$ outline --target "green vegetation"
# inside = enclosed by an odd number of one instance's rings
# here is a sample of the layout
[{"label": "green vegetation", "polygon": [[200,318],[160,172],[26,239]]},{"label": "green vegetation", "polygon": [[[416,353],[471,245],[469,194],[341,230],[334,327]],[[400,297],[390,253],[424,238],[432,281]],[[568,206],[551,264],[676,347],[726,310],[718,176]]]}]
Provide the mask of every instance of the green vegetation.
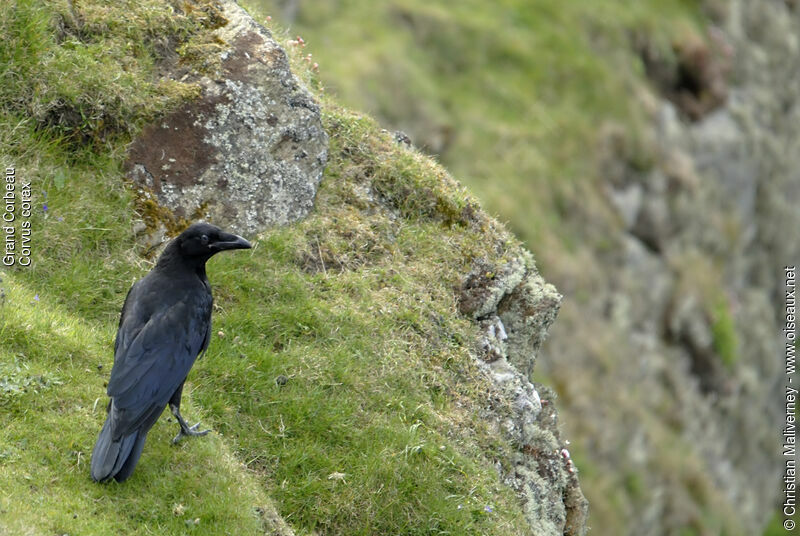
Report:
[{"label": "green vegetation", "polygon": [[633,96],[644,69],[632,43],[640,36],[669,57],[674,36],[697,28],[699,6],[694,0],[661,0],[654,2],[615,0],[593,3],[590,9],[584,2],[551,0],[504,0],[500,2],[428,0],[327,2],[314,0],[290,3],[296,7],[296,19],[287,23],[281,6],[288,4],[277,0],[248,0],[244,3],[264,15],[272,15],[276,25],[288,25],[285,35],[304,37],[308,44],[303,51],[319,63],[319,80],[347,106],[369,112],[386,125],[406,131],[417,146],[438,155],[445,167],[474,191],[489,210],[500,215],[522,239],[533,246],[560,236],[575,237],[577,230],[565,228],[577,198],[592,212],[599,196],[587,189],[587,181],[595,177],[602,140],[598,136],[612,124],[624,124],[631,134],[628,158],[634,163],[648,160],[641,140],[636,139],[636,123],[641,114]]},{"label": "green vegetation", "polygon": [[785,519],[790,519],[796,523],[799,516],[796,515],[788,518],[784,517],[783,512],[777,511],[769,523],[762,536],[784,536],[789,533],[783,524]]},{"label": "green vegetation", "polygon": [[[496,259],[518,245],[476,209],[475,201],[434,162],[399,146],[372,121],[326,104],[325,124],[331,136],[330,162],[314,214],[300,225],[264,232],[251,252],[212,260],[209,271],[216,297],[215,336],[208,353],[193,370],[184,397],[187,417],[210,426],[218,433],[173,447],[168,443],[176,425],[165,416],[153,429],[135,475],[123,485],[92,484],[87,463],[105,407],[104,385],[112,362],[113,339],[121,303],[130,284],[152,266],[133,239],[134,199],[124,185],[120,163],[130,134],[192,93],[192,87],[157,82],[156,69],[166,44],[203,43],[203,29],[215,24],[203,1],[174,8],[164,2],[39,2],[20,0],[0,6],[2,90],[0,94],[0,167],[15,166],[18,179],[34,183],[33,266],[8,268],[0,275],[5,296],[0,319],[0,532],[71,534],[257,534],[270,527],[271,500],[298,534],[522,534],[521,511],[514,495],[500,484],[486,445],[503,448],[477,418],[484,389],[469,352],[476,335],[474,324],[458,315],[454,289],[474,258]],[[372,199],[378,194],[392,206],[388,208]]]},{"label": "green vegetation", "polygon": [[[34,300],[34,291],[13,274],[4,281],[8,295],[0,328],[3,344],[0,350],[0,363],[17,363],[29,377],[37,378],[35,390],[29,387],[0,397],[4,428],[0,443],[0,528],[4,533],[107,534],[183,533],[198,518],[204,532],[221,535],[232,528],[236,534],[256,534],[260,521],[252,508],[268,503],[250,475],[243,473],[219,437],[181,449],[168,447],[172,428],[162,422],[152,431],[148,447],[150,459],[162,459],[162,464],[145,464],[135,486],[97,486],[87,477],[89,455],[99,419],[104,411],[103,380],[108,370],[114,324],[80,321],[55,302],[59,291],[39,293],[39,300]],[[180,509],[185,513],[177,516],[173,510]]]},{"label": "green vegetation", "polygon": [[[435,166],[418,155],[400,149],[369,120],[333,110],[325,119],[332,140],[331,159],[314,216],[294,228],[267,232],[250,260],[220,259],[214,277],[230,283],[216,296],[224,313],[217,325],[231,345],[216,345],[195,381],[194,399],[211,414],[225,437],[231,437],[238,456],[263,479],[287,520],[311,531],[338,534],[434,533],[446,530],[461,534],[514,534],[519,513],[509,492],[504,491],[476,447],[488,437],[465,440],[454,424],[454,401],[473,407],[479,380],[464,350],[473,336],[471,323],[455,314],[454,289],[473,257],[490,255],[481,229],[448,222],[451,208],[471,203],[467,195]],[[428,185],[431,199],[398,198],[399,222],[360,191],[418,190],[417,180]],[[457,417],[470,431],[482,428],[472,409]]]},{"label": "green vegetation", "polygon": [[[208,24],[208,17],[203,11],[190,11],[186,14],[176,14],[170,4],[157,0],[98,1],[76,4],[68,0],[44,2],[33,0],[13,0],[0,7],[0,33],[4,40],[0,53],[0,101],[5,112],[31,118],[39,125],[47,126],[51,136],[60,136],[77,144],[106,145],[107,137],[129,132],[143,120],[154,118],[159,111],[197,92],[190,86],[172,81],[156,81],[154,63],[161,58],[172,44],[186,42]],[[193,3],[201,7],[207,3],[201,0]]]},{"label": "green vegetation", "polygon": [[730,311],[730,307],[726,298],[722,296],[717,299],[713,305],[711,314],[712,320],[711,326],[712,330],[714,348],[726,367],[730,368],[734,367],[739,357],[739,344],[737,332],[734,320]]},{"label": "green vegetation", "polygon": [[729,299],[721,285],[719,275],[721,268],[719,264],[711,260],[706,256],[700,255],[695,252],[681,257],[679,262],[674,263],[675,268],[680,274],[678,296],[694,296],[697,300],[710,324],[713,349],[725,367],[729,370],[735,366],[739,359],[739,338]]}]

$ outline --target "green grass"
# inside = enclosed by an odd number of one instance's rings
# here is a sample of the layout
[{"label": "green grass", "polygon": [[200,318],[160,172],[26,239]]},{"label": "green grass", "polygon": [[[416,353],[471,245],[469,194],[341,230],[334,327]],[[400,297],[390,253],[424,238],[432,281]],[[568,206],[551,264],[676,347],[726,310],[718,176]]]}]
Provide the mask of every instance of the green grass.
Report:
[{"label": "green grass", "polygon": [[[512,496],[501,487],[477,447],[490,437],[465,439],[455,428],[454,401],[472,406],[480,380],[464,350],[473,336],[471,323],[457,315],[453,290],[473,256],[488,254],[478,239],[482,233],[444,222],[427,207],[418,207],[398,222],[353,190],[385,182],[396,185],[410,176],[427,182],[439,198],[458,202],[459,187],[452,183],[453,194],[441,189],[450,179],[429,175],[440,171],[417,155],[393,148],[393,142],[379,134],[371,121],[334,112],[325,118],[332,137],[332,159],[320,192],[316,214],[293,229],[269,231],[248,260],[231,256],[219,260],[213,278],[231,283],[219,303],[226,312],[216,325],[233,344],[212,350],[196,380],[195,399],[211,413],[225,435],[234,438],[237,454],[262,478],[288,520],[311,531],[336,534],[434,533],[483,534],[517,533],[519,511]],[[458,419],[471,430],[481,430],[479,419],[459,411]],[[353,168],[352,162],[369,163],[371,176]],[[275,381],[280,375],[289,379],[283,386]]]},{"label": "green grass", "polygon": [[[260,520],[254,509],[269,504],[251,476],[242,471],[219,436],[173,448],[168,445],[174,427],[162,420],[151,433],[146,451],[150,462],[139,465],[136,485],[98,486],[88,476],[89,453],[105,408],[104,385],[110,365],[108,357],[112,351],[113,323],[89,322],[54,302],[55,292],[36,292],[26,285],[19,273],[5,273],[4,282],[7,298],[0,327],[0,376],[3,380],[0,396],[0,412],[3,416],[4,428],[0,443],[0,528],[4,533],[111,534],[183,533],[187,520],[199,519],[205,534],[259,534]],[[181,504],[185,513],[177,516],[172,510]],[[7,379],[19,388],[6,390]],[[198,413],[189,405],[189,414]]]},{"label": "green grass", "polygon": [[784,520],[790,520],[796,523],[799,516],[796,516],[785,517],[782,511],[777,511],[773,516],[764,531],[763,536],[784,536],[791,533],[784,527]]},{"label": "green grass", "polygon": [[66,0],[11,0],[0,7],[0,35],[5,36],[0,52],[0,102],[6,111],[30,117],[39,125],[48,127],[51,133],[78,146],[92,144],[111,150],[114,136],[133,132],[141,121],[154,118],[159,111],[195,94],[196,90],[192,85],[157,79],[154,62],[162,59],[171,45],[188,42],[209,23],[207,15],[190,6],[204,7],[206,0],[189,1],[181,8],[179,2],[119,0],[100,0],[76,3]]},{"label": "green grass", "polygon": [[[13,532],[26,525],[59,532],[141,531],[181,532],[187,519],[199,519],[205,534],[247,534],[259,526],[254,511],[266,493],[276,499],[285,518],[301,530],[327,534],[421,533],[516,534],[520,529],[520,511],[512,494],[501,486],[481,447],[491,441],[476,415],[481,379],[468,354],[475,327],[456,313],[454,289],[472,259],[515,244],[484,235],[495,224],[477,212],[469,221],[450,221],[455,207],[475,204],[463,190],[425,158],[399,148],[369,120],[333,110],[325,118],[332,140],[332,157],[313,217],[295,227],[269,230],[251,252],[214,259],[209,268],[217,299],[215,341],[190,378],[189,406],[220,434],[210,440],[192,441],[177,449],[167,446],[175,425],[161,420],[150,437],[136,474],[122,486],[98,486],[89,481],[87,459],[103,416],[105,380],[111,365],[113,336],[120,304],[131,281],[150,267],[138,257],[130,234],[131,198],[122,185],[118,162],[91,152],[76,154],[70,167],[59,161],[63,151],[29,128],[21,144],[40,158],[34,166],[19,166],[18,174],[30,176],[48,194],[46,214],[39,196],[34,224],[35,267],[5,272],[6,297],[1,324],[3,374],[21,387],[3,394],[2,411],[11,423],[0,449],[4,454],[0,474],[3,503],[0,525]],[[363,188],[415,191],[417,181],[427,186],[432,202],[397,200],[398,217],[357,193]],[[59,167],[66,175],[64,188],[51,187],[46,177]],[[185,505],[186,515],[174,516],[173,505]],[[23,161],[7,154],[2,163]],[[125,504],[126,516],[116,515],[120,504]],[[289,380],[282,386],[275,381],[281,374]],[[33,492],[33,502],[20,498]]]},{"label": "green grass", "polygon": [[714,349],[721,359],[724,365],[729,369],[733,368],[736,364],[739,358],[739,343],[737,331],[728,301],[724,296],[720,296],[712,305],[711,310],[711,317],[712,321],[711,325]]},{"label": "green grass", "polygon": [[310,54],[319,65],[319,81],[338,99],[351,108],[369,112],[390,128],[398,128],[410,134],[416,145],[438,155],[444,165],[477,194],[489,211],[507,221],[514,232],[534,248],[549,236],[574,241],[586,231],[570,227],[571,202],[579,202],[599,211],[596,191],[583,189],[596,175],[596,161],[602,154],[600,134],[611,125],[625,125],[630,161],[648,160],[646,144],[637,138],[637,125],[643,115],[633,96],[645,70],[632,45],[634,35],[644,36],[668,57],[672,40],[683,32],[699,31],[699,3],[692,0],[661,0],[654,2],[612,0],[587,6],[584,2],[551,0],[504,0],[500,2],[425,0],[378,2],[359,0],[334,4],[315,0],[298,3],[296,20],[286,22],[281,2],[274,0],[248,0],[244,3],[264,15],[272,15],[279,34],[304,37],[307,44],[299,54]]},{"label": "green grass", "polygon": [[[498,259],[519,245],[477,208],[477,203],[434,162],[397,144],[373,122],[325,102],[325,125],[331,136],[330,161],[313,216],[295,226],[269,230],[254,240],[254,250],[215,258],[208,268],[215,294],[215,335],[208,352],[192,372],[184,398],[188,417],[211,426],[216,434],[170,447],[176,425],[164,417],[154,427],[134,476],[124,484],[96,485],[89,478],[88,459],[104,416],[105,394],[119,309],[129,286],[153,266],[133,238],[134,201],[120,171],[126,142],[141,125],[191,95],[192,87],[165,87],[155,75],[164,36],[178,43],[203,43],[204,11],[173,15],[169,4],[94,1],[78,3],[74,14],[68,2],[15,1],[0,8],[0,23],[7,38],[0,46],[3,88],[0,92],[0,167],[15,166],[18,179],[33,182],[33,266],[8,268],[0,275],[6,300],[0,307],[0,412],[5,431],[0,437],[0,532],[72,534],[253,534],[271,530],[267,515],[273,504],[299,534],[523,534],[522,514],[515,496],[498,481],[490,446],[511,451],[489,433],[478,416],[486,388],[470,354],[477,328],[457,313],[455,290],[474,258]],[[78,33],[62,34],[65,23]]]}]

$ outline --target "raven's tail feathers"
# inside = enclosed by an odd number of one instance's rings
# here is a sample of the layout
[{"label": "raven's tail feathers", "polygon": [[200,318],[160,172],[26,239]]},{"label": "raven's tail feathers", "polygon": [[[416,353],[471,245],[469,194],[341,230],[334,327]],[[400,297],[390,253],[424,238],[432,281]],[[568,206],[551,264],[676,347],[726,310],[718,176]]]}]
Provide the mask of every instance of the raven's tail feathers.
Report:
[{"label": "raven's tail feathers", "polygon": [[138,430],[127,436],[122,437],[115,441],[112,438],[111,416],[109,416],[104,424],[94,448],[91,461],[91,476],[97,482],[105,482],[112,478],[120,482],[128,478],[132,473],[141,454],[147,434]]}]

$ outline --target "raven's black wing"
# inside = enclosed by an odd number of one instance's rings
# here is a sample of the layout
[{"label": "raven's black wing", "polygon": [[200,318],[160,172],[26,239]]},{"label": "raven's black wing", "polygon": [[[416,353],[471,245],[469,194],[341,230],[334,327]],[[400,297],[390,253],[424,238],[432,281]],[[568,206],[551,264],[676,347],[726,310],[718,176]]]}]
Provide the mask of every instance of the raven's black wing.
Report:
[{"label": "raven's black wing", "polygon": [[[132,288],[124,307],[115,345],[115,359],[106,393],[113,399],[110,416],[114,441],[138,429],[145,423],[152,424],[164,408],[172,395],[184,381],[197,357],[208,343],[210,330],[211,296],[204,288],[187,290],[182,296],[173,300],[168,298],[177,295],[173,288],[165,291],[161,296],[144,294],[147,286],[143,280]],[[161,301],[151,314],[143,314],[141,309],[152,309],[141,304],[150,300]]]}]

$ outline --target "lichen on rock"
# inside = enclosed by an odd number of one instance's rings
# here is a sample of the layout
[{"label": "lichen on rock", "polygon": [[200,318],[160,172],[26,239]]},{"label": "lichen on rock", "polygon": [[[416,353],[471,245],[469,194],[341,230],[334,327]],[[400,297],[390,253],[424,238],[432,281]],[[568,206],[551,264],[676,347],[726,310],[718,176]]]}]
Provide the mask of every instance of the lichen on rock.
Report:
[{"label": "lichen on rock", "polygon": [[221,45],[211,52],[217,55],[219,69],[206,75],[192,69],[185,73],[185,65],[175,64],[167,75],[194,82],[200,87],[200,97],[185,104],[156,123],[147,126],[130,147],[126,164],[128,176],[137,189],[140,199],[150,199],[169,210],[172,217],[162,211],[140,211],[152,234],[172,233],[186,220],[204,218],[241,233],[253,233],[271,224],[285,224],[303,217],[311,209],[327,158],[327,136],[322,127],[318,106],[311,95],[291,72],[286,54],[266,29],[259,25],[233,0],[218,1],[220,23],[213,36]]},{"label": "lichen on rock", "polygon": [[560,437],[554,405],[554,393],[545,387],[535,385],[531,382],[536,352],[545,338],[548,329],[557,316],[562,297],[552,285],[546,283],[536,271],[532,255],[519,247],[503,264],[493,265],[482,259],[476,261],[462,283],[459,296],[460,311],[475,320],[483,330],[477,346],[476,360],[488,377],[494,396],[482,415],[497,434],[507,439],[514,449],[506,458],[507,465],[499,464],[498,468],[502,480],[516,492],[522,504],[525,517],[533,533],[539,535],[584,535],[587,529],[588,505],[577,480],[577,471]]}]

